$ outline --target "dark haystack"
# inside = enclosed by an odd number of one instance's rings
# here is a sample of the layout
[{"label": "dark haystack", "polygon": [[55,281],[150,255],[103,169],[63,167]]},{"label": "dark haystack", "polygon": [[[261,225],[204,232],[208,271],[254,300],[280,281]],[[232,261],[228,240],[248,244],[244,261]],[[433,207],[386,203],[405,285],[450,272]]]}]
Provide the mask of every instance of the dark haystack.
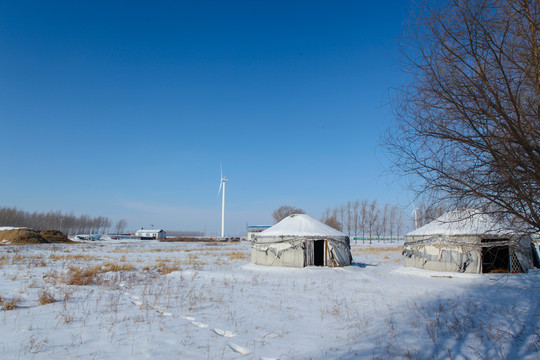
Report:
[{"label": "dark haystack", "polygon": [[54,243],[67,243],[72,242],[72,241],[68,239],[68,237],[61,232],[57,230],[43,230],[39,233],[43,238],[49,242]]},{"label": "dark haystack", "polygon": [[6,230],[0,231],[0,241],[6,240],[2,244],[13,244],[18,245],[35,244],[58,243],[66,243],[71,242],[66,236],[59,231],[55,230],[44,230],[40,232],[30,229],[23,228],[19,229]]},{"label": "dark haystack", "polygon": [[17,229],[0,231],[0,241],[6,240],[4,243],[13,244],[34,244],[49,243],[46,239],[41,236],[39,232],[34,230],[24,228],[22,229]]}]

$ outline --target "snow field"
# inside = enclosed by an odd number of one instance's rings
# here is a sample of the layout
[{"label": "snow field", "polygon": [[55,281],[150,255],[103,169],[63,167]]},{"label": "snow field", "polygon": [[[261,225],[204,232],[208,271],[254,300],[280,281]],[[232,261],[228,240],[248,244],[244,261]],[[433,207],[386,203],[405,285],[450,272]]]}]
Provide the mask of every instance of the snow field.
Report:
[{"label": "snow field", "polygon": [[[472,275],[437,273],[402,267],[400,243],[352,245],[354,266],[339,268],[310,267],[302,269],[263,267],[249,263],[250,245],[246,243],[209,244],[203,243],[116,242],[109,241],[71,245],[0,246],[0,295],[5,302],[18,299],[14,310],[0,312],[1,358],[67,359],[76,357],[101,359],[134,358],[252,359],[365,358],[387,359],[398,358],[428,359],[441,358],[508,358],[537,359],[540,351],[540,304],[538,300],[539,273],[507,275]],[[41,305],[40,299],[45,291],[54,297],[55,302]]]}]

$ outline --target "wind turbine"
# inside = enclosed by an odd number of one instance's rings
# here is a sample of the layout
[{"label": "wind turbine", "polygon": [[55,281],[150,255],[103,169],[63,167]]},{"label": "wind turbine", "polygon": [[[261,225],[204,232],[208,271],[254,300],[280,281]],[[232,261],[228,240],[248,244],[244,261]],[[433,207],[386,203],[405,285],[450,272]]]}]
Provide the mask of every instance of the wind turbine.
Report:
[{"label": "wind turbine", "polygon": [[220,163],[220,170],[221,174],[220,185],[218,192],[218,198],[222,189],[223,189],[222,196],[222,212],[221,233],[221,238],[224,238],[224,231],[225,211],[225,186],[227,182],[229,182],[228,178],[223,176],[222,167]]},{"label": "wind turbine", "polygon": [[418,218],[417,213],[418,209],[415,207],[414,202],[412,203],[413,209],[414,218],[415,224],[415,229],[419,228],[418,227]]}]

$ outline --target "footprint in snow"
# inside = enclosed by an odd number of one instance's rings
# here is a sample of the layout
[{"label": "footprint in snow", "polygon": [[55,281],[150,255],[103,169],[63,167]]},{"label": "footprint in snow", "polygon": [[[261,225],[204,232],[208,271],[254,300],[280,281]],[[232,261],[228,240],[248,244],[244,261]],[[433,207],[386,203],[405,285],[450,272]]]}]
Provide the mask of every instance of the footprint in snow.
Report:
[{"label": "footprint in snow", "polygon": [[190,321],[194,321],[195,319],[195,318],[188,316],[182,316],[182,318],[184,318],[186,320]]},{"label": "footprint in snow", "polygon": [[172,314],[173,313],[167,312],[163,309],[157,306],[152,305],[154,306],[150,306],[154,309],[159,313],[162,315],[167,316],[171,316]]},{"label": "footprint in snow", "polygon": [[257,341],[261,342],[266,340],[264,339],[268,338],[273,339],[279,337],[279,334],[272,332],[269,333],[257,339]]},{"label": "footprint in snow", "polygon": [[208,326],[208,324],[203,323],[195,321],[192,321],[191,324],[200,328],[207,328]]},{"label": "footprint in snow", "polygon": [[215,328],[211,330],[218,335],[229,338],[235,337],[236,335],[236,334],[230,331],[227,331]]},{"label": "footprint in snow", "polygon": [[141,306],[142,304],[143,303],[133,298],[130,298],[130,301],[134,304],[138,306]]},{"label": "footprint in snow", "polygon": [[233,343],[229,343],[228,346],[234,351],[243,355],[246,355],[250,353],[251,352],[247,349],[243,347]]}]

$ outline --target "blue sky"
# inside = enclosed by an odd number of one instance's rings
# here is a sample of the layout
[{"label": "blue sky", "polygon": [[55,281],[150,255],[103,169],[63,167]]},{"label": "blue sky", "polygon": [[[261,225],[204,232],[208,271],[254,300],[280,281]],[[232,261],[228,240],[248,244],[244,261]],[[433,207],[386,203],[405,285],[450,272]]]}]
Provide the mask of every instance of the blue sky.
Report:
[{"label": "blue sky", "polygon": [[10,1],[0,3],[0,206],[15,206],[26,211],[62,211],[127,219],[130,230],[153,225],[167,229],[219,232],[221,206],[217,197],[220,162],[230,181],[227,186],[227,234],[240,234],[247,224],[272,223],[271,212],[281,205],[297,205],[318,219],[326,207],[357,199],[371,199],[406,206],[411,196],[383,173],[389,164],[378,140],[391,118],[387,91],[407,80],[399,70],[397,44],[407,13],[408,1],[367,2],[353,1],[196,1],[71,1]]}]

